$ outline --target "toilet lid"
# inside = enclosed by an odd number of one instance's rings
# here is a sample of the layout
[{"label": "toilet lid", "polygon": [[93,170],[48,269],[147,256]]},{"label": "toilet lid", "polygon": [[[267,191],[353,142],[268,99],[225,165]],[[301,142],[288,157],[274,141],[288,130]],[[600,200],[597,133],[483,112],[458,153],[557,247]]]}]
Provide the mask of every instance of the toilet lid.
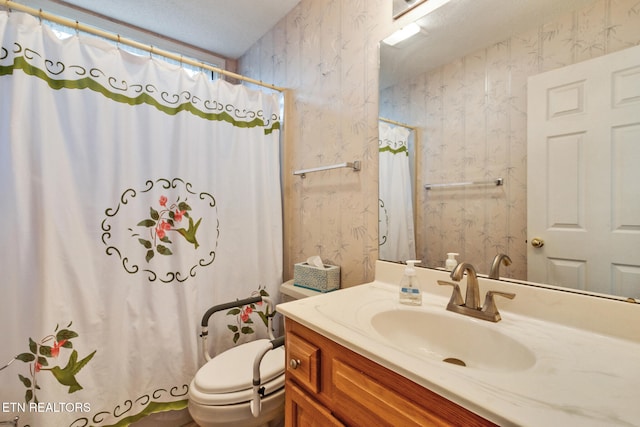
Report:
[{"label": "toilet lid", "polygon": [[[265,339],[260,339],[234,347],[218,355],[206,363],[195,375],[194,384],[200,392],[209,394],[230,393],[252,388],[253,372],[253,364],[257,354],[266,347],[269,340]],[[265,383],[284,373],[285,364],[284,347],[280,347],[266,353],[262,360],[260,367],[261,382]]]}]

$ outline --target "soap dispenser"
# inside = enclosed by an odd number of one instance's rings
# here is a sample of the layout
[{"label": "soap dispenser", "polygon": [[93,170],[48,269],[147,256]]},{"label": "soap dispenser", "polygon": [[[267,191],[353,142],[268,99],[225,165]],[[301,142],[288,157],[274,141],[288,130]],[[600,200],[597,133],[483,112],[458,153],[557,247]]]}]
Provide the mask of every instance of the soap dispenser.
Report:
[{"label": "soap dispenser", "polygon": [[400,284],[399,299],[400,303],[408,305],[422,305],[422,296],[420,287],[416,275],[416,271],[414,267],[416,263],[422,262],[418,260],[406,260],[407,267],[405,268],[404,275],[401,280]]},{"label": "soap dispenser", "polygon": [[453,271],[458,264],[458,260],[455,258],[460,254],[456,253],[447,253],[447,257],[448,257],[445,262],[445,269],[449,271]]}]

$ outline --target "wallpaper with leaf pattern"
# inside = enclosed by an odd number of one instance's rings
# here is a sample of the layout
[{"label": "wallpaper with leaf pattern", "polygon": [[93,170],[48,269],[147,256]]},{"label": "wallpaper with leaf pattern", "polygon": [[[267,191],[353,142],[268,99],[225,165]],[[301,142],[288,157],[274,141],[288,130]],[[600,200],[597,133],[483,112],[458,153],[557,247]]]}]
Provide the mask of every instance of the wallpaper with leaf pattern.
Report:
[{"label": "wallpaper with leaf pattern", "polygon": [[[293,264],[315,254],[342,267],[342,287],[373,280],[378,241],[377,132],[378,103],[388,118],[394,118],[394,110],[409,102],[421,103],[423,109],[411,123],[423,127],[422,164],[426,166],[418,177],[419,182],[456,180],[462,176],[503,175],[507,184],[500,191],[487,191],[465,202],[458,198],[433,202],[419,191],[418,208],[418,258],[442,265],[448,251],[459,248],[463,258],[485,271],[496,251],[508,252],[515,261],[503,274],[522,278],[526,271],[526,139],[526,80],[531,75],[640,44],[640,0],[597,0],[586,7],[443,66],[400,87],[391,88],[379,101],[378,86],[378,41],[393,31],[390,0],[303,0],[239,61],[241,73],[292,89],[286,118],[287,138],[284,154],[285,216],[285,279],[293,277]],[[341,170],[309,174],[305,180],[291,174],[293,170],[361,159],[362,172]]]}]

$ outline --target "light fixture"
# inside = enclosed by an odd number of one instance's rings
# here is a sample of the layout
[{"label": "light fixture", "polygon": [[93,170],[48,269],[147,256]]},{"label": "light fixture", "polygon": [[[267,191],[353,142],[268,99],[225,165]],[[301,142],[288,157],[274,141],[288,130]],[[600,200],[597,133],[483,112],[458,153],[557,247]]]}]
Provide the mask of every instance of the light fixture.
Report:
[{"label": "light fixture", "polygon": [[413,22],[406,26],[396,31],[389,36],[382,40],[387,45],[393,46],[413,36],[421,31],[421,27],[417,23]]}]

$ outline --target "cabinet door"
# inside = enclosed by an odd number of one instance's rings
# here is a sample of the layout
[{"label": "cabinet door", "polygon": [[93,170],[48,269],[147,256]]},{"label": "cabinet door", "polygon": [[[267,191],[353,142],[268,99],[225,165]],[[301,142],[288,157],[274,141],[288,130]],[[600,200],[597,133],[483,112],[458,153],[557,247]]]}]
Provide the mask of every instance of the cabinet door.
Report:
[{"label": "cabinet door", "polygon": [[320,390],[320,377],[319,373],[321,352],[318,346],[311,343],[294,333],[287,333],[286,350],[286,358],[287,362],[286,373],[312,392],[317,394]]},{"label": "cabinet door", "polygon": [[318,403],[306,394],[292,382],[286,382],[285,427],[345,427],[342,423],[336,419],[328,409]]},{"label": "cabinet door", "polygon": [[350,424],[365,425],[414,427],[435,426],[447,426],[452,425],[444,419],[426,409],[421,407],[378,381],[381,377],[376,379],[340,360],[334,359],[333,364],[333,381],[336,412]]}]

